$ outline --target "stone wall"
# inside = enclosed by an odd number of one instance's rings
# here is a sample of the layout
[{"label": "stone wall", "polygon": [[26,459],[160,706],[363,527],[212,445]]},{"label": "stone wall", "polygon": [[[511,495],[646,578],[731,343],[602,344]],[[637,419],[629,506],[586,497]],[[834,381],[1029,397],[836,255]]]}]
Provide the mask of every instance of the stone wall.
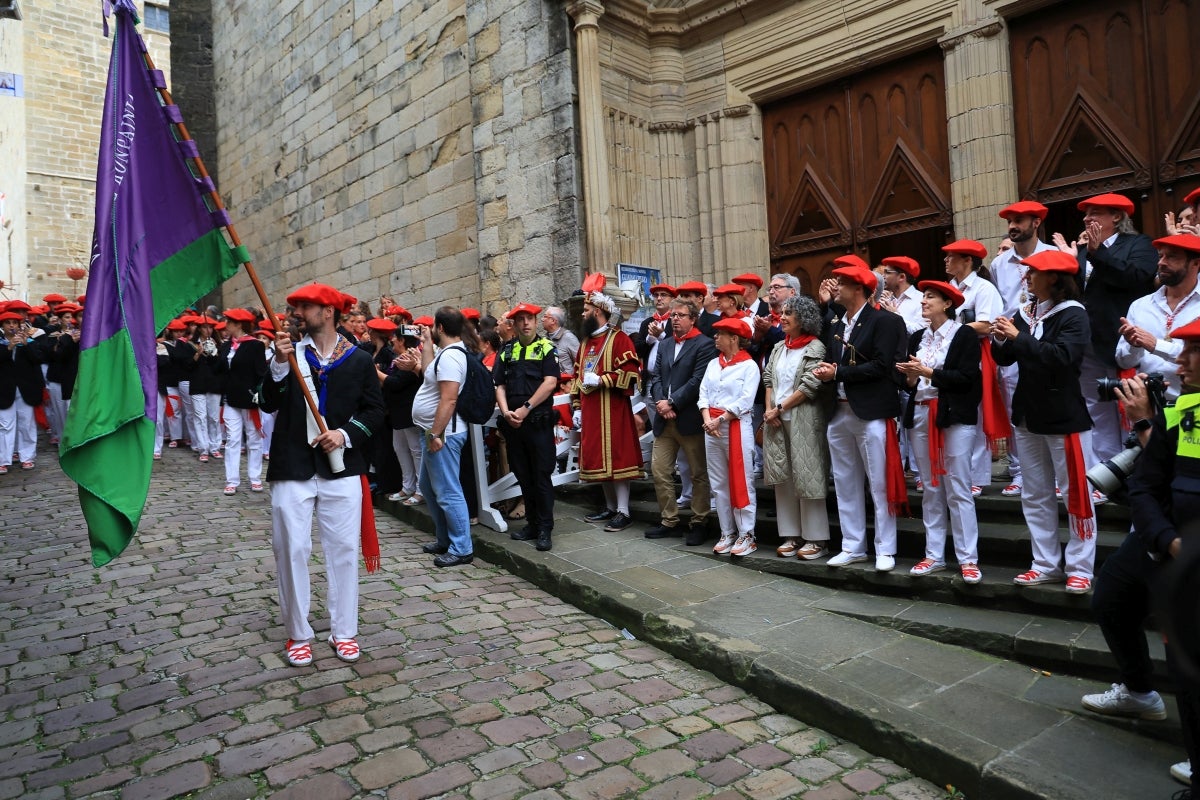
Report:
[{"label": "stone wall", "polygon": [[[578,237],[569,61],[565,24],[548,13],[546,2],[451,0],[360,0],[343,4],[241,0],[220,6],[212,21],[221,189],[242,240],[248,245],[273,305],[292,288],[315,279],[330,282],[375,306],[383,294],[412,309],[427,311],[445,302],[479,306],[495,314],[521,298],[546,304],[578,284]],[[225,285],[226,303],[255,304],[249,281],[241,274]]]},{"label": "stone wall", "polygon": [[[5,284],[0,290],[0,300],[25,297],[25,268],[27,247],[25,190],[26,146],[25,135],[26,99],[0,94],[0,192],[5,194],[0,231],[0,280]],[[21,33],[24,23],[16,20],[0,19],[0,71],[25,76],[24,42]]]}]

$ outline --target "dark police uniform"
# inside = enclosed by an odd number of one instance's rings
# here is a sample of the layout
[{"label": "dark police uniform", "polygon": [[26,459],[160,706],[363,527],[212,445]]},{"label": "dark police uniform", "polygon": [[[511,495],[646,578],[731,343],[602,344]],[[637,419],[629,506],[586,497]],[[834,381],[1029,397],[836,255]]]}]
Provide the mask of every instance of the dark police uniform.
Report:
[{"label": "dark police uniform", "polygon": [[[513,428],[501,417],[498,424],[507,444],[508,460],[525,497],[527,528],[522,538],[539,537],[539,549],[548,549],[554,521],[552,476],[555,466],[555,444],[553,431],[555,416],[552,393],[545,401],[530,409],[528,416],[518,428]],[[560,378],[555,345],[545,338],[536,338],[529,346],[523,346],[518,338],[506,344],[496,360],[493,375],[496,385],[505,387],[508,408],[514,412],[528,402],[547,377]]]}]

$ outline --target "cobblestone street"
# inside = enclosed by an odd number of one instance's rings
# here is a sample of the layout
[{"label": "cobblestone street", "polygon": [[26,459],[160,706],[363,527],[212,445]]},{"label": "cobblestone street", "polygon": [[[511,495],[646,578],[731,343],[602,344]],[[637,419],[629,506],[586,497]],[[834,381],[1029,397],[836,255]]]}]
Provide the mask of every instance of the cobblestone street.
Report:
[{"label": "cobblestone street", "polygon": [[242,492],[223,498],[222,464],[199,465],[190,452],[169,449],[157,465],[139,538],[109,568],[92,569],[73,483],[65,478],[43,442],[37,469],[0,477],[5,585],[0,595],[0,659],[4,680],[0,703],[0,798],[115,797],[149,799],[174,797],[413,798],[727,798],[833,800],[870,795],[905,800],[946,798],[947,792],[852,744],[775,711],[765,704],[486,563],[439,571],[418,548],[428,537],[381,513],[382,571],[362,578],[360,663],[345,666],[324,643],[323,572],[314,568],[315,663],[309,668],[284,665],[269,537],[269,497]]}]

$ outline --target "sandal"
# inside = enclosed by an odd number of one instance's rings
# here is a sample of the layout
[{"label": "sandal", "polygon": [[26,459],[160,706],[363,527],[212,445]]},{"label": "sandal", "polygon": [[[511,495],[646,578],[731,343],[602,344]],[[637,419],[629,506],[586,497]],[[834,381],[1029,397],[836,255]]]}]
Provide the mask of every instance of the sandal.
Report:
[{"label": "sandal", "polygon": [[505,517],[508,520],[522,520],[526,518],[526,511],[524,501],[521,499]]},{"label": "sandal", "polygon": [[346,663],[353,663],[359,660],[361,653],[360,649],[355,639],[351,638],[338,640],[331,636],[328,640],[333,648],[337,658]]},{"label": "sandal", "polygon": [[311,642],[299,642],[289,639],[285,646],[285,658],[290,665],[297,667],[307,666],[311,664],[313,659],[312,648]]},{"label": "sandal", "polygon": [[419,494],[415,494],[401,502],[406,506],[415,506],[421,504],[423,501],[423,497]]}]

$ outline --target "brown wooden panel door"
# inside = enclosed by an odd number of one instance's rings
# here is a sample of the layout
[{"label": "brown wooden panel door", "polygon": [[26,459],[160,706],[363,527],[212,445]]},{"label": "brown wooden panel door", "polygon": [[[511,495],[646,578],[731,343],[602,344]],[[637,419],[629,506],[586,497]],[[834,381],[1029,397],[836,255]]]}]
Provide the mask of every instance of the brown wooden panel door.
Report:
[{"label": "brown wooden panel door", "polygon": [[[763,109],[764,159],[767,181],[768,222],[773,270],[798,274],[807,292],[828,274],[833,257],[852,251],[870,260],[894,253],[885,249],[901,241],[922,243],[921,252],[906,252],[934,270],[940,266],[939,248],[951,223],[950,192],[943,70],[940,50],[931,50],[767,106]],[[930,236],[901,236],[920,231],[932,231]]]},{"label": "brown wooden panel door", "polygon": [[1061,3],[1009,21],[1019,189],[1022,197],[1037,199],[1052,208],[1046,227],[1073,238],[1080,231],[1081,217],[1074,205],[1081,198],[1105,192],[1121,192],[1136,202],[1135,225],[1153,235],[1162,234],[1162,213],[1178,209],[1183,194],[1200,183],[1200,74],[1190,65],[1200,45],[1200,0],[1097,0]]}]

